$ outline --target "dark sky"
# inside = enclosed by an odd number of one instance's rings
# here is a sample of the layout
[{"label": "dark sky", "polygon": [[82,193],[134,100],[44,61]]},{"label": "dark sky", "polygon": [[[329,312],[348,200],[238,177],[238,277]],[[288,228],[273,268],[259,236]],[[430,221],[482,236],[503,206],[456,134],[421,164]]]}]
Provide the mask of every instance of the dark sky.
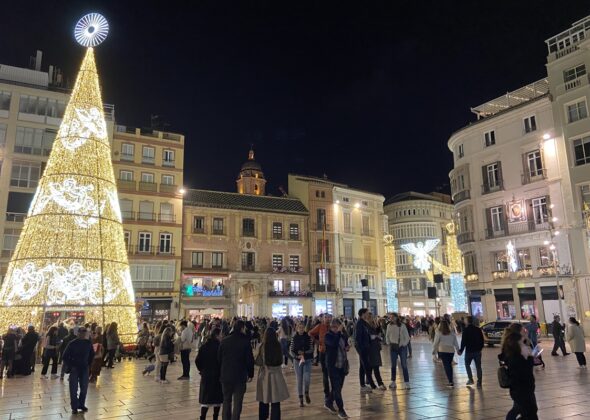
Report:
[{"label": "dark sky", "polygon": [[379,1],[221,1],[56,1],[14,1],[4,5],[0,27],[0,63],[25,67],[37,48],[44,51],[44,71],[49,63],[59,66],[73,79],[84,52],[73,40],[72,29],[80,15],[94,10],[104,14],[112,25],[108,40],[96,50],[103,87],[103,101],[115,104],[119,124],[149,127],[151,114],[157,114],[170,124],[167,130],[186,134],[185,184],[191,187],[234,191],[237,174],[252,142],[269,183],[267,192],[279,195],[278,186],[286,185],[288,172],[328,176],[337,181],[390,196],[406,190],[429,191],[447,183],[452,160],[446,145],[450,133],[476,118],[468,109],[545,76],[546,49],[544,41],[590,13],[590,2],[581,0],[437,1],[397,0]]}]

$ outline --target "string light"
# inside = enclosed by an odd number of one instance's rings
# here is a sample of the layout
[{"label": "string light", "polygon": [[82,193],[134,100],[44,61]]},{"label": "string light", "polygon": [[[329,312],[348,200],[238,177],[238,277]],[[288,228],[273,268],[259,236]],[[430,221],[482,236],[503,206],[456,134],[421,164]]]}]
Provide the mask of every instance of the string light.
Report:
[{"label": "string light", "polygon": [[418,269],[422,272],[425,272],[431,269],[431,264],[429,261],[429,253],[437,246],[440,241],[439,239],[431,239],[424,242],[410,243],[401,245],[401,248],[407,252],[413,255],[413,263],[414,267]]},{"label": "string light", "polygon": [[0,291],[0,331],[15,325],[24,327],[30,323],[41,329],[45,311],[71,311],[84,312],[86,322],[96,322],[101,325],[117,321],[122,342],[133,343],[137,332],[137,324],[134,293],[131,280],[109,143],[93,49],[88,48],[43,175],[40,181]]},{"label": "string light", "polygon": [[393,243],[394,239],[392,235],[385,235],[383,239],[385,243],[385,270],[386,278],[385,282],[386,290],[386,296],[387,310],[390,312],[398,312],[399,305],[398,302],[398,285],[396,277],[395,250]]},{"label": "string light", "polygon": [[454,312],[467,312],[467,305],[465,285],[463,275],[462,273],[457,273],[453,272],[455,273],[451,273],[450,278],[451,298],[454,308]]}]

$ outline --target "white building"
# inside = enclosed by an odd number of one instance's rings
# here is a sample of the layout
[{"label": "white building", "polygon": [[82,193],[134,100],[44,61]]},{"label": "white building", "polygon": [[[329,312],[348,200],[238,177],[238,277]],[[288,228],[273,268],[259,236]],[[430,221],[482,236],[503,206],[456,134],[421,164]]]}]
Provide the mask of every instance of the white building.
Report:
[{"label": "white building", "polygon": [[[389,233],[394,237],[395,261],[398,284],[399,313],[422,316],[427,315],[437,315],[441,313],[452,313],[454,309],[451,303],[449,281],[448,275],[443,276],[444,283],[432,283],[432,272],[422,272],[415,267],[412,262],[412,256],[400,246],[404,244],[423,242],[430,240],[439,240],[438,244],[430,253],[430,257],[447,266],[446,241],[447,234],[446,225],[452,221],[453,209],[449,195],[437,193],[425,194],[414,192],[405,192],[394,196],[387,200],[384,209],[388,219]],[[436,286],[438,300],[428,298],[427,287]],[[439,270],[433,267],[434,273],[441,274]]]},{"label": "white building", "polygon": [[454,133],[447,144],[454,155],[454,168],[450,173],[452,192],[459,231],[458,242],[464,256],[470,311],[487,319],[522,319],[534,312],[542,322],[552,320],[554,314],[581,316],[588,325],[589,307],[588,265],[589,247],[584,203],[590,202],[590,124],[587,108],[587,98],[590,93],[586,67],[590,65],[589,42],[590,18],[585,18],[568,30],[546,41],[549,49],[547,78],[521,88],[472,109],[479,119]]}]

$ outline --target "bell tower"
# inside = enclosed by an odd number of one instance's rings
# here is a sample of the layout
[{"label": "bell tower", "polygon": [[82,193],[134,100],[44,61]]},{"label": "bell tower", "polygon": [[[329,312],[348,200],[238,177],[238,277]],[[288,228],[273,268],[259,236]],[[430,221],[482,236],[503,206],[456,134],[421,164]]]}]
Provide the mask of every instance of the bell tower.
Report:
[{"label": "bell tower", "polygon": [[248,156],[248,160],[242,165],[237,181],[237,192],[241,194],[260,195],[265,195],[265,189],[266,181],[260,164],[255,161],[254,151],[251,146]]}]

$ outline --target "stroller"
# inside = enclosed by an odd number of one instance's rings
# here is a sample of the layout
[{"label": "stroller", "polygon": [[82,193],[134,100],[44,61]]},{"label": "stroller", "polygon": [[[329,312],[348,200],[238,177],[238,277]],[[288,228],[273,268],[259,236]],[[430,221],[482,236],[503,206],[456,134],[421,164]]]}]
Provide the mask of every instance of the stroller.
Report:
[{"label": "stroller", "polygon": [[128,360],[132,360],[134,353],[131,349],[126,349],[123,344],[120,343],[117,347],[115,354],[115,359],[120,363],[123,359],[127,358]]}]

